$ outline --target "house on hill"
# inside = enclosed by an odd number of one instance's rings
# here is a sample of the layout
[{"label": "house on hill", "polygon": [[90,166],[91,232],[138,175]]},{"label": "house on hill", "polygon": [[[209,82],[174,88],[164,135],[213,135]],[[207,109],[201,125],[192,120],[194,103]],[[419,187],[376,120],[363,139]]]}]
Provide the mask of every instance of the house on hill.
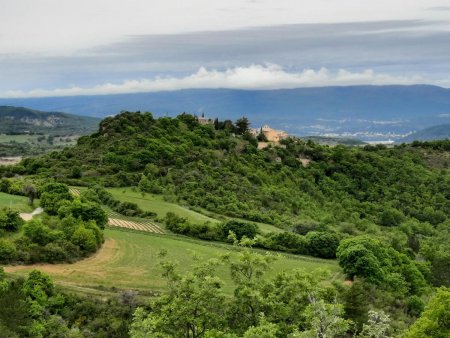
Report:
[{"label": "house on hill", "polygon": [[205,118],[204,114],[202,114],[201,117],[197,116],[196,117],[199,124],[204,125],[213,124],[213,120],[210,118]]},{"label": "house on hill", "polygon": [[288,138],[289,135],[284,131],[280,130],[277,130],[270,128],[270,126],[266,124],[261,129],[261,131],[269,142],[278,142],[281,140]]}]

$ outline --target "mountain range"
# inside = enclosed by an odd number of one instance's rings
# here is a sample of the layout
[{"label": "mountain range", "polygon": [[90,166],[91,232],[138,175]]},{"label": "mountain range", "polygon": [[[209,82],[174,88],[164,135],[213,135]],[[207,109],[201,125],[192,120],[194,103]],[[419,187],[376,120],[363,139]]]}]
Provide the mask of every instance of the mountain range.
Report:
[{"label": "mountain range", "polygon": [[13,99],[0,99],[0,104],[17,105],[52,111],[60,111],[89,116],[102,117],[116,114],[122,110],[135,111],[151,111],[158,117],[166,114],[173,116],[183,112],[203,114],[207,117],[225,119],[236,119],[242,116],[247,116],[255,128],[267,123],[272,127],[284,130],[293,135],[306,136],[351,137],[366,141],[399,140],[423,128],[450,123],[450,89],[427,85],[415,85],[409,86],[392,85],[388,86],[361,86],[327,87],[269,90],[196,89],[146,93],[107,95]]},{"label": "mountain range", "polygon": [[413,133],[405,137],[400,141],[404,142],[411,142],[415,140],[427,141],[432,140],[446,139],[450,139],[450,124],[442,124],[444,125],[439,125],[426,128]]},{"label": "mountain range", "polygon": [[26,133],[35,134],[70,135],[70,134],[77,135],[89,134],[97,130],[100,119],[93,117],[89,117],[70,114],[57,112],[46,112],[22,107],[4,106],[0,106],[0,134],[22,134]]}]

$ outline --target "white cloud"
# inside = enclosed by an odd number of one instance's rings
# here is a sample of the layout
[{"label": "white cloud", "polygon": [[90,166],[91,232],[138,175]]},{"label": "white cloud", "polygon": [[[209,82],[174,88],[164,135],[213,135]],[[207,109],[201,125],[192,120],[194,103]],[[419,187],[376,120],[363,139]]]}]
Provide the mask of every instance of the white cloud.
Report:
[{"label": "white cloud", "polygon": [[396,76],[375,72],[369,69],[361,72],[352,72],[342,69],[336,72],[332,72],[325,68],[317,69],[306,69],[298,73],[288,72],[280,66],[275,64],[268,64],[264,65],[253,65],[246,67],[240,67],[230,68],[223,71],[201,67],[196,73],[183,77],[158,77],[151,79],[128,80],[121,83],[107,83],[89,87],[74,86],[65,88],[51,89],[36,89],[28,91],[8,91],[1,93],[0,97],[9,98],[42,97],[88,95],[98,95],[145,92],[170,91],[185,89],[215,88],[240,89],[252,89],[256,90],[267,89],[289,89],[301,87],[331,86],[362,85],[366,84],[375,85],[400,84],[406,85],[431,82],[419,76]]}]

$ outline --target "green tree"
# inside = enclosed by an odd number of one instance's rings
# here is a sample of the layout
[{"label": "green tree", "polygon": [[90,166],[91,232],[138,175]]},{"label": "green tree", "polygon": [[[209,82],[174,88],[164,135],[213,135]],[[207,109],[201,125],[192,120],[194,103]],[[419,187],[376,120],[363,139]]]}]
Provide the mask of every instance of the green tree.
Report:
[{"label": "green tree", "polygon": [[339,237],[337,234],[329,232],[312,232],[308,232],[306,236],[306,240],[308,241],[308,246],[310,254],[317,257],[326,258],[336,258],[336,251],[339,245]]},{"label": "green tree", "polygon": [[28,203],[31,207],[34,203],[34,199],[36,198],[37,194],[36,188],[34,186],[30,185],[26,185],[23,190],[23,191],[28,198]]},{"label": "green tree", "polygon": [[3,262],[9,262],[13,260],[15,256],[16,252],[16,246],[12,242],[7,239],[0,238],[0,261]]},{"label": "green tree", "polygon": [[349,278],[354,278],[355,276],[364,277],[368,280],[376,284],[384,280],[386,276],[385,268],[391,264],[391,261],[385,248],[378,240],[365,236],[356,236],[358,237],[349,238],[341,241],[337,251],[337,257],[340,265]]},{"label": "green tree", "polygon": [[314,295],[310,295],[310,304],[305,311],[305,315],[308,329],[306,331],[294,333],[291,337],[308,338],[314,338],[319,337],[328,338],[339,337],[343,336],[350,327],[351,321],[347,320],[343,318],[344,312],[342,305],[338,304],[327,304],[321,299],[316,299]]},{"label": "green tree", "polygon": [[93,252],[97,250],[98,246],[98,244],[94,231],[90,229],[87,229],[85,226],[81,225],[76,229],[71,238],[70,241],[74,244],[80,247],[80,249],[86,252]]},{"label": "green tree", "polygon": [[361,332],[356,336],[359,338],[388,338],[387,333],[389,326],[390,320],[389,316],[382,311],[378,312],[371,310],[368,314],[368,320],[367,324],[364,324]]},{"label": "green tree", "polygon": [[148,313],[141,308],[136,311],[134,317],[130,334],[132,338],[151,337],[179,337],[192,338],[203,337],[208,330],[221,328],[224,324],[224,307],[225,297],[221,291],[222,283],[215,275],[216,261],[210,261],[194,268],[193,272],[181,277],[174,273],[173,264],[163,264],[164,271],[163,275],[167,278],[170,289],[169,293],[152,304],[152,311]]},{"label": "green tree", "polygon": [[445,338],[450,336],[450,289],[442,287],[437,290],[436,294],[432,297],[426,306],[424,311],[421,316],[401,338]]},{"label": "green tree", "polygon": [[18,230],[23,224],[24,223],[19,214],[19,212],[9,209],[2,209],[4,210],[0,210],[0,229],[4,229],[4,230],[13,232]]},{"label": "green tree", "polygon": [[236,133],[239,135],[244,135],[249,129],[250,123],[248,119],[249,118],[243,117],[237,120],[235,124],[236,126]]},{"label": "green tree", "polygon": [[58,214],[61,219],[70,215],[76,218],[79,218],[85,222],[93,220],[103,230],[108,221],[108,217],[106,213],[102,208],[100,204],[91,201],[83,202],[79,199],[76,199],[72,201],[65,201],[60,204],[61,205],[58,210]]},{"label": "green tree", "polygon": [[255,237],[258,231],[258,226],[254,223],[245,222],[234,220],[232,220],[222,224],[221,229],[222,237],[227,238],[230,232],[233,232],[236,236],[239,241],[244,236],[251,239]]},{"label": "green tree", "polygon": [[56,215],[60,207],[64,201],[72,201],[73,197],[70,193],[68,186],[64,184],[58,183],[50,183],[43,187],[41,193],[40,199],[40,203],[47,213],[51,215]]},{"label": "green tree", "polygon": [[383,226],[391,227],[400,225],[405,219],[404,215],[399,211],[395,209],[391,208],[386,208],[382,213],[380,219],[380,224]]}]

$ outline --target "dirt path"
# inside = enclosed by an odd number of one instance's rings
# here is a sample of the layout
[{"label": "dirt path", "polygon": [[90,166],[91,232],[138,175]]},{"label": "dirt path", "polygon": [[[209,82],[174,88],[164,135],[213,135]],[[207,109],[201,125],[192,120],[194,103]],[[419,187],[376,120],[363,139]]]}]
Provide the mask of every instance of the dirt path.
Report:
[{"label": "dirt path", "polygon": [[117,256],[120,255],[118,246],[115,240],[107,238],[101,248],[93,255],[87,258],[72,264],[67,263],[57,264],[40,264],[28,265],[6,266],[4,268],[5,272],[11,273],[24,271],[28,271],[32,269],[38,269],[48,274],[64,276],[68,276],[77,271],[86,271],[86,275],[104,275],[98,267],[99,265],[101,266],[110,261],[117,259]]},{"label": "dirt path", "polygon": [[30,213],[21,213],[19,214],[21,218],[25,221],[29,221],[36,215],[40,214],[44,211],[43,208],[39,207],[32,212]]}]

